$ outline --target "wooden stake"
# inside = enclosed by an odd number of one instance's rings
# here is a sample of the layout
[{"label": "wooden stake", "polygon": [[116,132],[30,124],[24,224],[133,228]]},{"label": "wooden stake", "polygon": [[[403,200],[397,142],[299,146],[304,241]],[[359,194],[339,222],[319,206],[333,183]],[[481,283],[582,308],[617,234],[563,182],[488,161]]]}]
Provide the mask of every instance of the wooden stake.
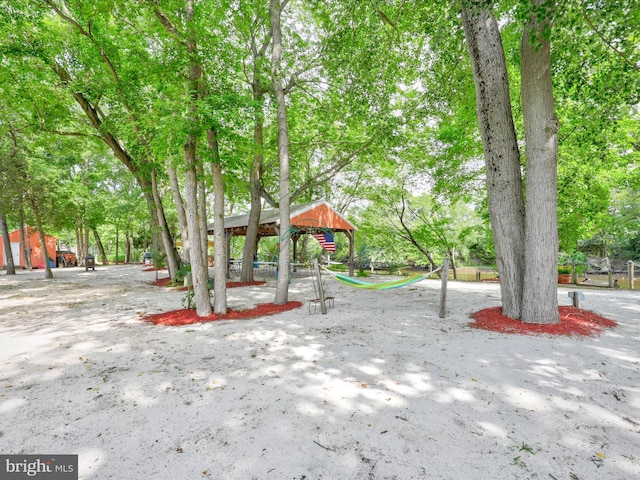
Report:
[{"label": "wooden stake", "polygon": [[441,282],[440,301],[439,318],[445,318],[446,314],[446,305],[447,289],[447,285],[449,265],[449,258],[444,258],[443,266],[443,270]]},{"label": "wooden stake", "polygon": [[320,302],[321,310],[321,314],[327,314],[327,310],[325,300],[324,291],[322,283],[321,273],[319,265],[317,259],[313,259],[313,264],[315,271],[318,284],[318,297]]}]

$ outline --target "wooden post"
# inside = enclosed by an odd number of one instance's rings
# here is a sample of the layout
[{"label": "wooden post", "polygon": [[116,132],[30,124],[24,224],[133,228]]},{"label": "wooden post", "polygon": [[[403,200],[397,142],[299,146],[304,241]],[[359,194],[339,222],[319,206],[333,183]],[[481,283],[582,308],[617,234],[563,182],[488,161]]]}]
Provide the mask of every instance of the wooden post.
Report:
[{"label": "wooden post", "polygon": [[634,263],[631,259],[627,262],[628,270],[628,288],[632,290],[634,289]]},{"label": "wooden post", "polygon": [[325,301],[324,291],[322,283],[321,273],[319,265],[317,259],[313,259],[313,265],[315,270],[316,276],[315,274],[318,284],[318,297],[320,302],[321,310],[321,314],[327,314],[326,302]]},{"label": "wooden post", "polygon": [[608,275],[608,284],[609,288],[613,288],[614,287],[613,276],[611,268],[609,268]]},{"label": "wooden post", "polygon": [[348,266],[349,272],[349,276],[354,277],[354,268],[355,246],[355,231],[344,230],[349,240],[349,261]]},{"label": "wooden post", "polygon": [[572,259],[571,266],[571,284],[576,285],[577,285],[577,272],[575,263],[575,259]]},{"label": "wooden post", "polygon": [[[226,260],[226,278],[229,279],[231,278],[231,262],[230,258],[231,250],[231,245],[230,245],[233,234],[231,230],[225,230],[225,252]],[[207,249],[207,256],[208,254],[208,247]],[[207,266],[208,264],[208,257],[207,259]]]},{"label": "wooden post", "polygon": [[443,270],[441,282],[440,301],[439,318],[445,318],[446,314],[446,305],[447,289],[447,285],[449,265],[449,258],[445,257],[443,264]]},{"label": "wooden post", "polygon": [[478,271],[476,273],[476,281],[481,281],[481,273],[482,272]]},{"label": "wooden post", "polygon": [[580,300],[584,299],[584,296],[582,292],[578,291],[570,291],[569,293],[568,291],[568,296],[572,299],[572,303],[575,308],[580,308]]}]

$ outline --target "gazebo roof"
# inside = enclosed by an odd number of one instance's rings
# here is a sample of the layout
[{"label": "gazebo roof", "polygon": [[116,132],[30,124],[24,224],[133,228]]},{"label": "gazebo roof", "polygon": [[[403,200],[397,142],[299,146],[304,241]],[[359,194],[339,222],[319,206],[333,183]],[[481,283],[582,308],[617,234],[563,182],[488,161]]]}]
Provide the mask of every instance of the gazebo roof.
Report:
[{"label": "gazebo roof", "polygon": [[[319,201],[298,205],[291,205],[290,210],[290,225],[302,232],[327,229],[337,232],[354,231],[358,229],[344,217],[330,206],[324,199]],[[276,236],[278,227],[280,223],[279,212],[276,208],[272,210],[262,210],[260,218],[259,236]],[[225,230],[235,236],[246,236],[249,214],[226,217],[224,221]],[[213,234],[213,223],[207,226],[209,234]]]}]

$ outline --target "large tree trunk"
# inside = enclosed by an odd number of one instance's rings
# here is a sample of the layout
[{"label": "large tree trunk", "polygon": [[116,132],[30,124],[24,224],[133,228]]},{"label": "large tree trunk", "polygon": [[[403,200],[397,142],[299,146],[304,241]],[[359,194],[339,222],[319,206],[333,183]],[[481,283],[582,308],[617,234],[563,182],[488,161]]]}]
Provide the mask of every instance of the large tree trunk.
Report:
[{"label": "large tree trunk", "polygon": [[[197,103],[201,94],[202,70],[197,57],[197,46],[192,32],[187,41],[187,47],[190,59],[188,88],[190,96],[189,115],[190,131],[187,136],[184,148],[185,166],[185,208],[190,246],[191,271],[193,284],[197,316],[207,316],[211,314],[211,306],[208,288],[208,268],[204,260],[206,255],[203,254],[198,202],[197,156],[198,108]],[[193,0],[186,0],[186,19],[188,26],[194,22],[194,9]]]},{"label": "large tree trunk", "polygon": [[558,123],[554,109],[550,53],[550,43],[547,30],[551,28],[550,20],[552,13],[548,0],[534,0],[534,6],[548,5],[541,15],[545,18],[538,18],[533,13],[523,35],[521,49],[521,82],[523,113],[526,148],[526,170],[525,265],[526,277],[521,318],[525,323],[559,323],[557,292],[557,268],[558,246],[557,211],[557,141]]},{"label": "large tree trunk", "polygon": [[288,300],[289,268],[289,261],[291,240],[290,236],[289,157],[289,148],[288,125],[284,90],[283,87],[282,66],[281,10],[281,0],[270,0],[271,29],[273,41],[272,54],[272,73],[273,89],[277,106],[278,144],[279,170],[279,216],[280,220],[279,237],[279,250],[278,277],[274,304],[285,304]]},{"label": "large tree trunk", "polygon": [[6,220],[4,213],[0,210],[0,231],[2,235],[3,239],[4,253],[4,260],[7,268],[6,271],[6,275],[15,275],[16,273],[11,246],[11,241],[10,241],[8,228]]},{"label": "large tree trunk", "polygon": [[469,6],[470,2],[463,0],[462,20],[473,69],[479,126],[484,148],[489,213],[499,274],[504,314],[515,319],[520,318],[524,276],[524,208],[519,153],[512,115],[506,65],[498,24],[491,11]]},{"label": "large tree trunk", "polygon": [[227,313],[226,283],[227,260],[225,240],[224,213],[224,184],[222,172],[222,165],[219,152],[219,147],[217,139],[217,133],[214,128],[210,128],[207,132],[208,146],[211,152],[214,160],[211,166],[214,196],[213,220],[214,228],[214,312],[217,314],[223,314]]},{"label": "large tree trunk", "polygon": [[251,44],[253,66],[252,73],[252,89],[254,104],[254,154],[250,172],[250,210],[243,252],[241,280],[245,282],[253,281],[253,262],[258,249],[260,218],[262,206],[262,183],[264,138],[263,134],[264,122],[263,108],[264,96],[267,92],[262,83],[259,68],[269,43],[267,38],[259,50],[254,35]]},{"label": "large tree trunk", "polygon": [[254,101],[259,102],[254,111],[254,145],[255,151],[250,173],[250,210],[243,252],[243,257],[241,277],[240,281],[245,282],[253,281],[253,260],[257,252],[258,238],[261,210],[261,180],[263,165],[263,124],[264,120],[262,110],[261,95],[258,96],[255,89],[259,87],[254,87]]}]

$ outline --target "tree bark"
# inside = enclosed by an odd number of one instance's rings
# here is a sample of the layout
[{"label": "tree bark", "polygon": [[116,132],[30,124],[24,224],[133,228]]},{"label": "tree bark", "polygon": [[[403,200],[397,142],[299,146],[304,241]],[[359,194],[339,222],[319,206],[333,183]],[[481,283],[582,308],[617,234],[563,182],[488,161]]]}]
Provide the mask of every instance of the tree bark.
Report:
[{"label": "tree bark", "polygon": [[179,257],[175,248],[174,241],[167,224],[161,197],[158,190],[157,179],[157,175],[155,169],[152,169],[151,174],[151,186],[155,209],[155,216],[160,234],[160,239],[162,242],[166,260],[168,271],[170,278],[174,278],[179,268]]},{"label": "tree bark", "polygon": [[27,270],[32,271],[31,258],[31,254],[30,247],[28,243],[28,230],[26,236],[24,231],[29,229],[25,227],[23,219],[24,215],[23,209],[21,206],[20,218],[19,222],[20,238],[20,246],[24,260],[24,266]]},{"label": "tree bark", "polygon": [[5,215],[3,211],[0,210],[0,231],[2,235],[3,239],[4,253],[4,259],[6,266],[6,275],[15,275],[16,273],[11,246],[11,242],[9,237],[9,233]]},{"label": "tree bark", "polygon": [[515,319],[520,319],[524,277],[524,207],[519,152],[511,108],[507,70],[499,28],[495,18],[491,12],[463,0],[462,20],[473,70],[477,105],[477,114],[484,150],[489,213],[499,274],[504,314]]},{"label": "tree bark", "polygon": [[553,4],[547,0],[534,0],[534,6],[542,7],[537,14],[532,14],[524,31],[521,47],[521,89],[526,151],[526,166],[525,265],[526,277],[521,318],[525,323],[559,324],[557,288],[558,233],[557,222],[557,181],[558,121],[555,114],[552,83],[549,33]]},{"label": "tree bark", "polygon": [[[119,261],[119,234],[120,236],[119,229],[119,220],[117,220],[115,224],[115,264],[118,265]],[[125,256],[125,263],[126,261],[126,254]],[[125,235],[125,240],[126,238],[126,233]]]},{"label": "tree bark", "polygon": [[88,253],[88,246],[84,239],[84,231],[79,219],[76,218],[75,232],[76,242],[76,256],[79,266],[85,266],[85,258]]},{"label": "tree bark", "polygon": [[217,314],[227,314],[226,282],[227,262],[224,221],[224,182],[222,172],[222,163],[220,158],[219,147],[217,139],[217,133],[214,128],[210,128],[207,132],[208,145],[213,157],[213,161],[211,168],[214,196],[213,220],[214,228],[214,312]]},{"label": "tree bark", "polygon": [[258,238],[261,210],[261,191],[262,193],[261,181],[263,165],[263,124],[264,120],[262,110],[261,95],[258,97],[254,87],[254,101],[259,102],[254,111],[254,145],[255,151],[250,173],[250,209],[247,228],[243,250],[243,256],[241,276],[240,282],[249,282],[253,281],[253,265],[254,257],[257,252]]},{"label": "tree bark", "polygon": [[182,245],[182,255],[183,259],[186,263],[190,263],[189,241],[186,217],[184,206],[176,171],[171,158],[167,159],[167,170],[173,197],[176,208],[180,231],[181,231]]},{"label": "tree bark", "polygon": [[44,263],[45,277],[47,279],[53,279],[53,274],[50,266],[46,242],[46,236],[43,229],[43,225],[39,207],[36,200],[30,195],[30,201],[32,209],[35,219],[40,241],[42,247],[43,265]]},{"label": "tree bark", "polygon": [[200,238],[202,243],[201,247],[203,256],[203,260],[205,267],[207,270],[207,279],[208,277],[208,232],[207,209],[207,201],[206,188],[204,179],[205,177],[203,161],[198,159],[197,165],[197,188],[198,210],[198,217],[200,221]]},{"label": "tree bark", "polygon": [[[189,57],[189,80],[188,85],[190,98],[189,111],[190,130],[187,135],[184,147],[185,169],[185,208],[190,246],[191,269],[197,316],[207,316],[211,314],[211,306],[208,289],[208,271],[203,254],[198,204],[197,152],[198,126],[198,108],[197,103],[200,97],[202,81],[202,70],[197,57],[197,45],[192,32],[187,41],[187,46]],[[189,30],[194,21],[194,7],[193,0],[186,0],[186,19]]]},{"label": "tree bark", "polygon": [[263,112],[264,96],[268,91],[261,80],[260,66],[270,43],[271,34],[267,35],[259,49],[256,40],[256,34],[254,30],[251,37],[252,69],[251,85],[254,103],[254,154],[250,172],[250,209],[247,228],[243,250],[241,281],[246,282],[253,281],[253,262],[258,249],[260,216],[262,208],[262,184],[264,137],[263,133],[264,125],[264,117]]},{"label": "tree bark", "polygon": [[[109,264],[106,252],[96,229],[91,229],[93,233],[95,242],[103,265],[107,265]],[[117,256],[116,258],[116,265],[117,263]]]},{"label": "tree bark", "polygon": [[290,235],[290,216],[289,177],[290,173],[289,160],[289,149],[288,124],[282,73],[282,59],[283,55],[282,48],[281,25],[281,0],[270,0],[271,31],[273,40],[272,53],[272,80],[277,109],[278,141],[279,173],[279,219],[280,217],[278,276],[274,304],[285,304],[288,300],[289,268],[289,260],[291,240]]}]

